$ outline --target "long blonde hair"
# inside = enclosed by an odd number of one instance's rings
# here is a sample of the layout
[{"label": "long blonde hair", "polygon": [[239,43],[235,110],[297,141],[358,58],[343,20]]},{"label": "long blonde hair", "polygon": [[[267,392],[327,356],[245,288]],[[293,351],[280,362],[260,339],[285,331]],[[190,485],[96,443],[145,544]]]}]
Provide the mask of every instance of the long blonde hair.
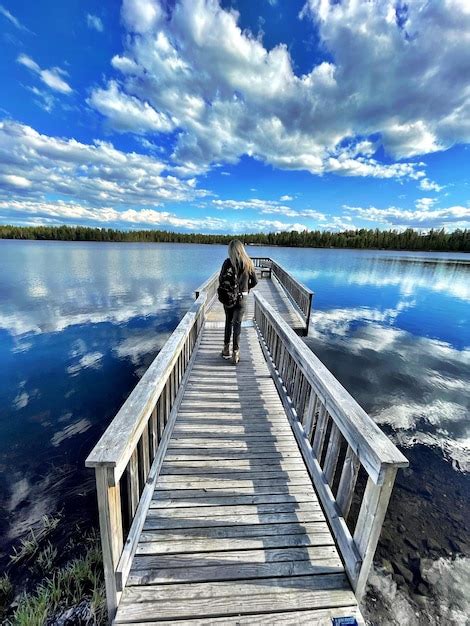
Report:
[{"label": "long blonde hair", "polygon": [[250,273],[254,272],[254,265],[252,260],[246,252],[243,243],[239,240],[235,239],[230,242],[228,248],[228,254],[231,262],[234,267],[240,272],[246,271],[246,272]]}]

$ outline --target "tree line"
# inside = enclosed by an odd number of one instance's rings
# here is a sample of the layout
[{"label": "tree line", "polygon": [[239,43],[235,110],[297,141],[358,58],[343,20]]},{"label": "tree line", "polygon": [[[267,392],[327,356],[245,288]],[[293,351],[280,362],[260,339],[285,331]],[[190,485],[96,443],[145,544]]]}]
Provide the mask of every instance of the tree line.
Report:
[{"label": "tree line", "polygon": [[458,229],[452,232],[447,232],[443,229],[432,229],[424,234],[411,228],[403,231],[371,229],[363,229],[347,230],[342,232],[316,231],[264,233],[231,235],[217,234],[181,233],[162,230],[139,230],[125,231],[107,228],[94,228],[79,226],[25,226],[3,225],[0,229],[0,239],[16,239],[113,242],[170,242],[187,243],[226,244],[235,237],[241,239],[244,243],[271,246],[330,248],[378,249],[397,250],[440,251],[470,252],[470,230]]}]

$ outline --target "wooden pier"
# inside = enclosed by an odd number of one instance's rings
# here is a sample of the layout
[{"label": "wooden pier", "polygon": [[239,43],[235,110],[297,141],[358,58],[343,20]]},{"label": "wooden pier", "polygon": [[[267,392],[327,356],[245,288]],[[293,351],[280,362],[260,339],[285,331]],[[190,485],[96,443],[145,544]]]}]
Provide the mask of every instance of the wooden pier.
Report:
[{"label": "wooden pier", "polygon": [[237,367],[219,357],[223,341],[224,311],[215,297],[219,274],[214,274],[196,291],[196,300],[88,457],[86,466],[95,467],[109,620],[121,624],[331,624],[333,618],[354,617],[359,625],[363,623],[358,604],[366,583],[397,469],[408,464],[403,456],[298,337],[307,331],[313,294],[270,258],[254,259],[261,280],[250,296],[241,338],[241,360]]}]

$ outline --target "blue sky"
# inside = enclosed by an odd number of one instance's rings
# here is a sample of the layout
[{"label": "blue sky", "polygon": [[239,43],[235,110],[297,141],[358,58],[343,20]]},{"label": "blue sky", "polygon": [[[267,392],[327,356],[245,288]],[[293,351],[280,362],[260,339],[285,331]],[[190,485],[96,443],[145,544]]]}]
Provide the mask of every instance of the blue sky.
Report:
[{"label": "blue sky", "polygon": [[470,228],[470,6],[467,0],[417,0],[407,5],[397,0],[376,0],[372,2],[313,0],[136,0],[110,1],[0,0],[0,67],[3,85],[0,94],[0,224],[75,224],[132,229],[147,228],[207,232],[248,232],[313,229],[380,228]]}]

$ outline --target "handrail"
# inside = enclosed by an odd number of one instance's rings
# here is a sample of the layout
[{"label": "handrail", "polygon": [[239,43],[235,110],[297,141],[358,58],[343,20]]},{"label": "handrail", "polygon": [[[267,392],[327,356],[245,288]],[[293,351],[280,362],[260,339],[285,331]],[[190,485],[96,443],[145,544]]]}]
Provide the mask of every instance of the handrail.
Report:
[{"label": "handrail", "polygon": [[298,308],[306,324],[305,335],[307,335],[309,326],[311,309],[313,296],[313,292],[301,283],[276,262],[272,261],[272,272],[276,277],[287,292],[291,299]]},{"label": "handrail", "polygon": [[[84,465],[95,468],[102,549],[109,619],[113,619],[130,567],[131,562],[171,432],[184,385],[191,367],[204,321],[208,297],[203,291],[186,314],[117,414],[87,458]],[[121,499],[122,489],[126,497]]]},{"label": "handrail", "polygon": [[287,294],[305,323],[304,335],[307,335],[309,326],[312,303],[314,293],[293,276],[278,263],[269,257],[251,257],[256,267],[269,267],[276,278],[284,289]]},{"label": "handrail", "polygon": [[[343,387],[261,295],[255,293],[255,322],[265,354],[273,372],[273,376],[306,464],[341,552],[349,578],[358,598],[363,593],[398,468],[408,466],[408,461]],[[358,498],[357,479],[361,465],[368,475],[354,531],[350,531],[346,523],[353,498]]]},{"label": "handrail", "polygon": [[207,307],[209,306],[212,300],[215,296],[217,291],[218,284],[219,270],[216,270],[210,277],[195,290],[195,295],[196,301],[202,292],[207,294]]}]

